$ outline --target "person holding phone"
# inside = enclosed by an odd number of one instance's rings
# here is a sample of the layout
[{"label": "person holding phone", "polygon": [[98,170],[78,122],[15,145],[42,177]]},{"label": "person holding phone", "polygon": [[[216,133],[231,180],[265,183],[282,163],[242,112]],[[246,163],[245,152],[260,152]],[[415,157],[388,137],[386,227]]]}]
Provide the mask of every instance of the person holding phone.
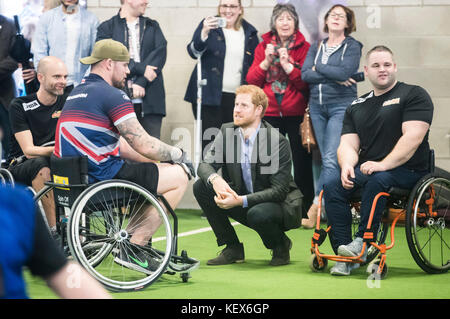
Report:
[{"label": "person holding phone", "polygon": [[318,144],[322,159],[321,171],[315,192],[315,198],[308,212],[308,218],[302,219],[302,227],[307,228],[314,228],[318,211],[319,194],[325,184],[334,174],[338,174],[339,170],[336,153],[339,144],[345,110],[357,97],[356,81],[365,79],[356,73],[359,67],[362,44],[349,35],[356,30],[356,25],[354,12],[346,6],[338,4],[331,7],[325,15],[324,20],[324,32],[328,33],[328,37],[319,43],[311,46],[302,69],[302,79],[308,83],[311,91],[309,102],[310,114],[316,139]]},{"label": "person holding phone", "polygon": [[310,45],[299,29],[299,18],[294,6],[290,4],[278,4],[273,8],[270,24],[270,31],[262,35],[263,40],[255,50],[255,60],[248,73],[247,80],[250,84],[256,85],[262,88],[269,98],[269,105],[263,119],[274,127],[278,128],[282,135],[288,136],[293,159],[294,177],[295,182],[303,194],[304,207],[309,207],[313,201],[314,193],[312,166],[312,156],[302,146],[301,137],[299,130],[307,104],[309,92],[308,84],[301,77],[301,69],[307,55]]},{"label": "person holding phone", "polygon": [[[202,92],[201,118],[202,124],[202,150],[205,155],[208,147],[224,122],[233,122],[233,112],[236,88],[246,83],[247,72],[253,61],[255,49],[259,41],[255,27],[243,19],[244,11],[240,0],[219,0],[218,15],[207,17],[201,21],[194,33],[193,37],[187,48],[189,55],[194,59],[201,55],[202,73],[202,79],[207,79],[207,85],[203,87]],[[185,95],[184,100],[191,103],[194,116],[197,117],[197,65],[192,73]]]}]

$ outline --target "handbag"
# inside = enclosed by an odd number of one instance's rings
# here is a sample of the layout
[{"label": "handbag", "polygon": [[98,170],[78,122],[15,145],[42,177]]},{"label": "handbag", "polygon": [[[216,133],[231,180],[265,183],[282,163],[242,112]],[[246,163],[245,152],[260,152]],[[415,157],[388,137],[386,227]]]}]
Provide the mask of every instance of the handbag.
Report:
[{"label": "handbag", "polygon": [[302,123],[300,125],[300,134],[302,139],[302,143],[303,147],[307,149],[308,153],[311,153],[311,149],[312,150],[317,148],[317,142],[314,133],[313,128],[310,117],[309,108],[307,106]]}]

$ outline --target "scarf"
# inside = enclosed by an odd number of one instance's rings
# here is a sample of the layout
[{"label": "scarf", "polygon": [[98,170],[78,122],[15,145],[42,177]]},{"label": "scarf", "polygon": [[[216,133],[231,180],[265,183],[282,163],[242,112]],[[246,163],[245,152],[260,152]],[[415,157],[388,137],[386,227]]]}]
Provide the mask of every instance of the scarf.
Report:
[{"label": "scarf", "polygon": [[[266,80],[268,83],[272,83],[272,91],[277,95],[283,95],[287,87],[288,83],[288,76],[282,67],[280,63],[280,55],[279,57],[278,49],[283,47],[282,43],[278,36],[274,34],[271,39],[270,43],[274,46],[274,58],[266,74]],[[295,32],[290,38],[288,43],[286,47],[289,54],[289,51],[293,50],[295,45],[297,35]],[[300,64],[294,61],[290,55],[288,61],[295,67],[300,69],[301,68]]]}]

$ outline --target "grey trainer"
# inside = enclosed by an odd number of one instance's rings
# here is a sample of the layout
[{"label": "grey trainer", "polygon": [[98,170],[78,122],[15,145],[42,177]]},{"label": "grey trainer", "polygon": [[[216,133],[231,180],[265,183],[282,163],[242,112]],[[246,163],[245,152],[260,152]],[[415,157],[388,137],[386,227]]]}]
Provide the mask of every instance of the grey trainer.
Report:
[{"label": "grey trainer", "polygon": [[[363,239],[360,237],[358,237],[349,244],[347,245],[340,245],[338,248],[338,254],[342,256],[350,257],[354,257],[358,256],[361,252],[363,247]],[[361,258],[362,261],[365,261],[367,257],[367,245],[366,248],[362,257]]]},{"label": "grey trainer", "polygon": [[333,275],[342,276],[346,276],[350,275],[350,269],[349,265],[351,264],[344,262],[336,262],[336,263],[330,270],[330,274]]}]

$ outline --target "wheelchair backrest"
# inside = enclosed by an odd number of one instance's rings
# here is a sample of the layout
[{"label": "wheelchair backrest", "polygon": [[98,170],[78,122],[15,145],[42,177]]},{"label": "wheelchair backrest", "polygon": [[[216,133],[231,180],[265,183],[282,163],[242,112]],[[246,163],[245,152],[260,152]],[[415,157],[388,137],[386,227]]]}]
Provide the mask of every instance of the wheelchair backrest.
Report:
[{"label": "wheelchair backrest", "polygon": [[86,156],[74,157],[65,157],[59,158],[53,155],[52,154],[50,162],[52,179],[52,183],[68,186],[66,187],[54,187],[54,194],[55,202],[57,206],[71,207],[74,202],[88,184],[88,160]]}]

